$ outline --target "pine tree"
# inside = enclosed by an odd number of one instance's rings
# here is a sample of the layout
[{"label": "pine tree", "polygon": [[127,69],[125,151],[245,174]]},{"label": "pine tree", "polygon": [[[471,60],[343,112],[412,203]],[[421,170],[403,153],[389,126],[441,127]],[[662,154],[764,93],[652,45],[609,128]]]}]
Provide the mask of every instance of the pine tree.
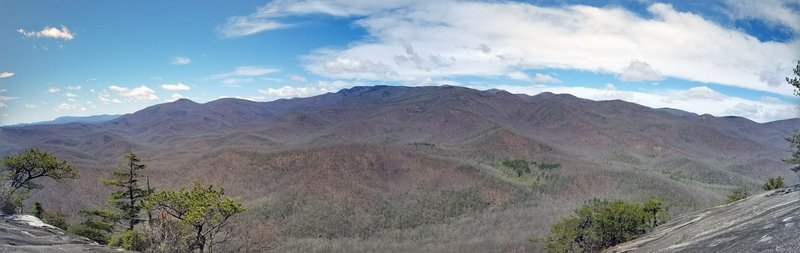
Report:
[{"label": "pine tree", "polygon": [[113,206],[121,210],[120,221],[127,223],[127,230],[133,230],[134,226],[142,221],[140,214],[143,209],[143,200],[153,192],[149,189],[143,189],[139,184],[139,180],[145,176],[142,173],[146,167],[135,153],[129,153],[124,156],[124,162],[114,171],[111,179],[102,181],[104,184],[119,188],[120,189],[111,193],[111,201]]}]

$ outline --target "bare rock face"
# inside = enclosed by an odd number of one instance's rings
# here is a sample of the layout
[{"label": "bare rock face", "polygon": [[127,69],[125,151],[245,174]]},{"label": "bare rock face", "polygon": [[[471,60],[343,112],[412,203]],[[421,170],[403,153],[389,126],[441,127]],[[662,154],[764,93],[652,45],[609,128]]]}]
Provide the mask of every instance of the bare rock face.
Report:
[{"label": "bare rock face", "polygon": [[716,207],[680,216],[663,225],[650,234],[636,240],[619,245],[605,252],[758,252],[800,252],[800,185],[793,186],[768,192],[726,205]]},{"label": "bare rock face", "polygon": [[60,229],[47,224],[32,216],[28,215],[4,215],[0,214],[0,252],[40,253],[81,252],[129,252],[100,245],[93,241],[86,238],[71,234]]}]

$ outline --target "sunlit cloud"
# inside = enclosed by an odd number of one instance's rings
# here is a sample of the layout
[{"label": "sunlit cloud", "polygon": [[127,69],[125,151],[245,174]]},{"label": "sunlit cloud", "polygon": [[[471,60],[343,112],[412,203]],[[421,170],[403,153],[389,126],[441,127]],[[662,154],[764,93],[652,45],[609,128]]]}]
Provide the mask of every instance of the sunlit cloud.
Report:
[{"label": "sunlit cloud", "polygon": [[74,39],[74,34],[70,32],[70,31],[67,27],[62,25],[60,29],[55,27],[45,26],[42,30],[38,31],[27,31],[21,28],[16,31],[25,37],[30,38],[47,38],[60,39],[64,40],[69,41]]}]

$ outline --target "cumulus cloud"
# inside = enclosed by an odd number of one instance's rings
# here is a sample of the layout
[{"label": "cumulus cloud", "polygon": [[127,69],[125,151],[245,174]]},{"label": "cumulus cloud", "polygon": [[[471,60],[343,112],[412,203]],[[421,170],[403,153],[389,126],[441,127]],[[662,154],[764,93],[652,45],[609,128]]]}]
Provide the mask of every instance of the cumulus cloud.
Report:
[{"label": "cumulus cloud", "polygon": [[663,79],[661,73],[652,68],[648,63],[636,60],[635,60],[630,62],[630,63],[627,67],[623,68],[621,72],[618,77],[621,80],[626,82],[635,81],[657,81]]},{"label": "cumulus cloud", "polygon": [[60,39],[68,41],[74,39],[74,34],[71,33],[67,27],[62,25],[60,30],[59,28],[46,26],[42,30],[38,31],[27,31],[21,28],[16,31],[25,37],[30,38],[47,38]]},{"label": "cumulus cloud", "polygon": [[[677,11],[668,4],[654,3],[641,15],[619,7],[595,7],[579,5],[563,5],[544,7],[528,3],[501,1],[351,1],[345,0],[323,1],[279,1],[269,3],[250,15],[232,18],[258,23],[275,22],[308,15],[325,15],[355,18],[354,24],[367,32],[367,38],[338,49],[318,49],[302,57],[305,67],[311,72],[328,78],[356,80],[405,81],[427,78],[451,78],[461,76],[506,76],[517,71],[546,68],[581,70],[614,74],[625,80],[656,80],[669,77],[701,82],[715,83],[783,94],[792,92],[786,85],[772,86],[767,76],[790,76],[789,72],[773,73],[780,64],[793,63],[800,55],[800,41],[776,42],[763,42],[743,31],[721,25],[694,13]],[[236,28],[235,22],[228,22],[223,28]],[[631,63],[631,59],[642,59],[639,63]]]},{"label": "cumulus cloud", "polygon": [[190,90],[191,88],[191,87],[185,84],[181,83],[176,83],[174,84],[162,84],[160,87],[165,90],[175,91],[180,90]]},{"label": "cumulus cloud", "polygon": [[60,89],[58,88],[51,87],[46,90],[50,93],[55,93],[60,91]]},{"label": "cumulus cloud", "polygon": [[69,90],[80,90],[83,88],[80,86],[67,86],[66,89]]},{"label": "cumulus cloud", "polygon": [[332,92],[336,92],[343,88],[351,87],[355,83],[338,80],[333,81],[319,81],[314,85],[309,85],[297,87],[295,86],[285,86],[278,88],[257,89],[260,94],[263,94],[273,98],[283,98],[306,97]]},{"label": "cumulus cloud", "polygon": [[320,94],[320,90],[314,87],[300,87],[285,86],[276,89],[272,88],[264,89],[258,89],[258,92],[272,97],[279,98],[305,97]]},{"label": "cumulus cloud", "polygon": [[181,56],[177,56],[172,59],[172,64],[175,65],[184,65],[189,64],[191,63],[191,59],[189,57]]},{"label": "cumulus cloud", "polygon": [[140,101],[149,101],[158,99],[159,98],[155,95],[155,91],[144,85],[130,89],[125,87],[115,86],[110,86],[109,90],[119,95],[133,100]]},{"label": "cumulus cloud", "polygon": [[77,97],[77,95],[73,93],[67,92],[69,93],[64,94],[65,97],[72,98]]},{"label": "cumulus cloud", "polygon": [[681,97],[689,99],[701,99],[718,100],[722,100],[728,97],[706,86],[700,86],[698,87],[692,87],[685,91],[681,93],[682,94],[677,97]]},{"label": "cumulus cloud", "polygon": [[179,99],[184,98],[188,98],[178,93],[173,93],[171,96],[171,98],[166,100],[168,102],[173,102]]},{"label": "cumulus cloud", "polygon": [[562,82],[558,79],[550,75],[546,74],[536,73],[534,78],[534,82],[537,83],[559,83]]},{"label": "cumulus cloud", "polygon": [[11,77],[15,75],[16,74],[11,72],[5,71],[4,72],[0,72],[0,78],[7,78]]},{"label": "cumulus cloud", "polygon": [[31,109],[35,109],[39,107],[33,104],[26,103],[24,106],[25,106],[25,108]]},{"label": "cumulus cloud", "polygon": [[[526,81],[530,80],[530,77],[525,73],[521,71],[514,71],[510,73],[507,74],[508,78],[515,80]],[[537,77],[539,77],[538,74],[537,72]]]},{"label": "cumulus cloud", "polygon": [[[611,100],[618,99],[643,105],[654,108],[673,108],[700,114],[709,114],[717,116],[738,116],[745,117],[758,122],[764,122],[792,118],[796,118],[800,113],[797,103],[789,103],[781,101],[773,101],[767,102],[760,100],[753,100],[721,94],[707,87],[695,87],[684,90],[664,90],[648,92],[636,91],[615,90],[599,88],[552,86],[554,87],[530,86],[516,86],[500,85],[493,87],[515,93],[534,95],[542,92],[565,93],[572,94],[579,97],[594,100]],[[473,87],[485,89],[490,87]]]},{"label": "cumulus cloud", "polygon": [[98,93],[98,99],[101,103],[106,104],[118,103],[122,103],[122,101],[116,98],[112,98],[110,94],[106,92],[102,92]]}]

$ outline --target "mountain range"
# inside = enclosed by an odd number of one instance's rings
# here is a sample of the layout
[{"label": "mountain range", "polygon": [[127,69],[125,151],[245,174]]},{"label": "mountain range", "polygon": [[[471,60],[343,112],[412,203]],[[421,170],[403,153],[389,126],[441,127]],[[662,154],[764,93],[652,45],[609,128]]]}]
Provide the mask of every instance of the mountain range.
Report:
[{"label": "mountain range", "polygon": [[[32,197],[70,215],[83,208],[101,205],[109,192],[98,180],[107,177],[126,152],[134,152],[145,158],[151,183],[158,188],[170,188],[199,182],[224,186],[228,194],[246,202],[249,210],[242,227],[259,232],[240,237],[274,243],[283,251],[351,250],[366,251],[541,251],[541,238],[558,218],[569,214],[573,208],[593,198],[664,199],[675,214],[718,205],[728,190],[738,186],[755,187],[772,176],[783,176],[789,184],[798,183],[797,178],[781,160],[789,155],[784,137],[800,128],[800,118],[762,123],[739,117],[713,117],[664,108],[655,109],[619,100],[592,101],[565,94],[542,93],[534,96],[515,94],[500,90],[479,90],[449,86],[410,87],[392,86],[356,87],[312,97],[259,102],[227,98],[200,104],[187,99],[152,106],[104,121],[0,127],[0,155],[7,155],[29,147],[40,147],[79,167],[82,177],[73,183],[51,183]],[[408,221],[361,224],[385,214],[376,213],[383,205],[410,210],[430,208],[424,203],[446,203],[455,196],[473,196],[476,205],[459,205],[459,211],[418,224]],[[307,233],[297,232],[320,205],[327,210],[341,210],[348,229],[359,226],[358,232]],[[504,160],[523,159],[540,166],[527,176],[518,176],[502,165]],[[272,213],[274,207],[286,206],[293,211],[277,218]],[[406,214],[393,214],[385,217],[402,217]],[[64,198],[64,194],[81,198]]]}]

